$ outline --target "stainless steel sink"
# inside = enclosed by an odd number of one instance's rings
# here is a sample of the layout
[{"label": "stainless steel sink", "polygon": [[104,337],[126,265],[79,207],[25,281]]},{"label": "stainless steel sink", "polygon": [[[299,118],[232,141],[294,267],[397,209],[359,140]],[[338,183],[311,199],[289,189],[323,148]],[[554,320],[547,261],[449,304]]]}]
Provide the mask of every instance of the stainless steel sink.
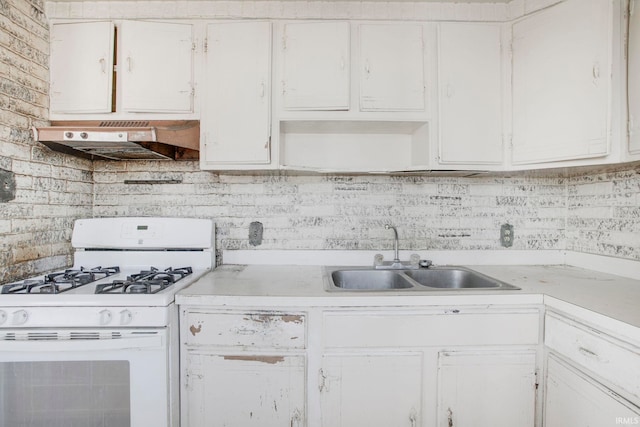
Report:
[{"label": "stainless steel sink", "polygon": [[400,275],[393,271],[367,270],[339,270],[331,273],[332,282],[335,287],[340,289],[359,290],[386,290],[409,289],[415,286],[407,278],[406,276]]},{"label": "stainless steel sink", "polygon": [[502,288],[500,289],[515,288],[513,286],[471,270],[462,268],[453,268],[444,267],[440,268],[428,269],[409,271],[403,273],[421,285],[434,288],[453,289],[479,289]]},{"label": "stainless steel sink", "polygon": [[428,269],[410,270],[386,270],[360,269],[354,268],[350,269],[328,268],[327,290],[332,291],[348,290],[365,291],[437,291],[452,290],[456,291],[473,290],[518,290],[519,288],[467,268],[461,267],[433,267]]}]

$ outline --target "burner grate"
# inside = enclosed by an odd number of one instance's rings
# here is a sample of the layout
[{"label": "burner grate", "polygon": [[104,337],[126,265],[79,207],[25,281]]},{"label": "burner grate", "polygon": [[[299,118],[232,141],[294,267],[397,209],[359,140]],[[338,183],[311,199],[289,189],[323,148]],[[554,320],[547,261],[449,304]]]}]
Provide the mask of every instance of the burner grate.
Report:
[{"label": "burner grate", "polygon": [[29,293],[56,294],[76,288],[120,272],[120,268],[117,266],[103,268],[99,266],[88,269],[81,267],[78,269],[70,269],[45,275],[42,279],[30,279],[2,286],[0,293],[5,294],[22,294]]},{"label": "burner grate", "polygon": [[96,286],[96,294],[120,293],[131,294],[152,294],[160,292],[186,276],[192,274],[192,267],[187,267],[177,268],[175,269],[170,267],[162,271],[152,266],[149,270],[143,270],[137,273],[128,276],[126,280],[115,280],[110,283],[100,284]]}]

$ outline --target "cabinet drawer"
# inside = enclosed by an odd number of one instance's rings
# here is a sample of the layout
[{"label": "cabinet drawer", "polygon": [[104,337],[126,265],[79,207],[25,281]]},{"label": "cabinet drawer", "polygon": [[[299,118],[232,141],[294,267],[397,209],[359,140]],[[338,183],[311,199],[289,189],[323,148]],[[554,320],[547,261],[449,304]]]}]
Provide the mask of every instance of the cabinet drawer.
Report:
[{"label": "cabinet drawer", "polygon": [[369,312],[349,313],[327,312],[324,316],[324,342],[326,347],[409,347],[475,345],[537,345],[539,341],[539,331],[540,315],[537,308],[521,312],[467,313],[462,310],[450,310],[446,313],[417,313]]},{"label": "cabinet drawer", "polygon": [[635,397],[634,402],[640,400],[640,349],[632,345],[618,340],[601,332],[552,313],[547,313],[545,317],[545,345],[550,349],[572,360],[576,365],[585,368]]},{"label": "cabinet drawer", "polygon": [[302,313],[255,312],[213,312],[188,310],[183,312],[182,324],[184,341],[187,345],[208,345],[230,347],[273,348],[285,348],[298,349],[305,348],[306,338],[305,340],[306,318]]}]

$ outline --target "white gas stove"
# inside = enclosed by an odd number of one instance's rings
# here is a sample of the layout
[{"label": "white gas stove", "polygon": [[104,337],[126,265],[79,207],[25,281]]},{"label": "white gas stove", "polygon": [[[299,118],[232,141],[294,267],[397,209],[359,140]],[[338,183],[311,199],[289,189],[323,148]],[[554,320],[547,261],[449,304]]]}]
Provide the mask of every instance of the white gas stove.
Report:
[{"label": "white gas stove", "polygon": [[[175,293],[189,285],[215,266],[215,223],[206,219],[125,217],[76,220],[73,231],[74,263],[71,268],[15,282],[0,285],[0,426],[93,425],[104,427],[178,427],[178,317],[174,299]],[[68,402],[83,401],[85,405],[61,404],[57,397],[62,393],[69,396]],[[26,397],[39,404],[25,406],[14,401],[14,396]],[[70,383],[68,375],[75,377]]]}]

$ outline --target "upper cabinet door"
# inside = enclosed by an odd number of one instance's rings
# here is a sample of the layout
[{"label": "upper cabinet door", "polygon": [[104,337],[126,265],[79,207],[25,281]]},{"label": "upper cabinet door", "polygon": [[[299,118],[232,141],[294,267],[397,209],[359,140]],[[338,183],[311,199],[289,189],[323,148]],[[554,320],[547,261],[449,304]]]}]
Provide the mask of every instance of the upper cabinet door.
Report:
[{"label": "upper cabinet door", "polygon": [[360,80],[360,108],[364,111],[421,111],[425,109],[424,43],[423,38],[423,26],[419,24],[361,24],[359,28]]},{"label": "upper cabinet door", "polygon": [[88,22],[78,23],[53,24],[51,28],[50,73],[50,109],[52,113],[110,113],[112,108],[114,28],[113,22]]},{"label": "upper cabinet door", "polygon": [[501,32],[500,26],[488,24],[470,24],[453,23],[439,25],[439,99],[440,115],[439,162],[443,164],[459,163],[476,164],[501,164],[503,159],[502,136],[502,83]]},{"label": "upper cabinet door", "polygon": [[210,164],[265,164],[270,162],[270,152],[269,141],[270,137],[271,75],[271,24],[267,22],[243,22],[210,24],[207,29],[206,75],[202,124],[204,146],[202,152],[203,168]]},{"label": "upper cabinet door", "polygon": [[628,46],[628,91],[629,125],[628,123],[629,139],[629,150],[631,154],[640,154],[640,3],[636,0],[631,0],[630,6],[629,23]]},{"label": "upper cabinet door", "polygon": [[135,112],[192,112],[193,47],[192,24],[161,23],[134,21],[124,21],[121,26],[118,69],[122,74],[122,107],[124,111]]},{"label": "upper cabinet door", "polygon": [[285,110],[349,110],[350,74],[349,68],[350,52],[350,37],[349,22],[312,22],[310,23],[288,23],[284,25],[282,45],[283,53],[283,105]]},{"label": "upper cabinet door", "polygon": [[611,29],[612,2],[603,0],[568,0],[522,20],[513,25],[513,162],[522,164],[603,156],[609,153],[610,101],[612,40]]}]

